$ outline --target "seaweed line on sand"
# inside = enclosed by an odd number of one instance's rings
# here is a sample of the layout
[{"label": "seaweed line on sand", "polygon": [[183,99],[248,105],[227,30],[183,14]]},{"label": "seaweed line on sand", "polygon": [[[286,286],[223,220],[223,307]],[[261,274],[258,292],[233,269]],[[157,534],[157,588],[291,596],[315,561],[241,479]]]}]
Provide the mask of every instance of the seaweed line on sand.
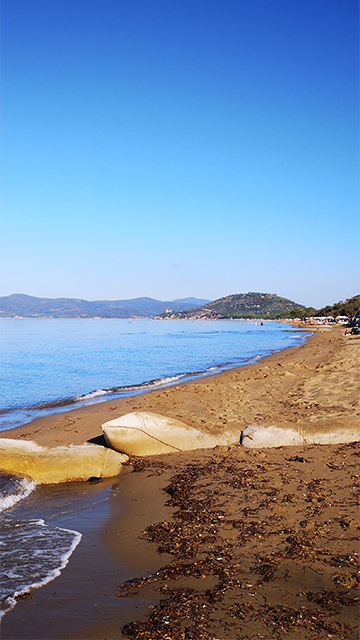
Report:
[{"label": "seaweed line on sand", "polygon": [[[313,446],[304,447],[299,455],[291,449],[244,452],[239,446],[218,448],[205,459],[194,456],[192,462],[181,461],[165,490],[174,513],[168,520],[150,526],[142,532],[142,536],[157,545],[157,550],[173,555],[173,561],[152,575],[131,580],[119,587],[117,597],[130,597],[146,585],[161,594],[161,599],[145,621],[135,621],[122,627],[123,637],[151,640],[213,640],[217,638],[270,640],[276,639],[321,640],[327,638],[338,640],[356,640],[358,627],[357,620],[359,597],[359,568],[358,544],[360,524],[358,517],[359,476],[356,472],[360,443],[326,447],[315,445],[322,461],[312,462]],[[132,461],[135,472],[161,473],[170,467],[160,457]],[[334,481],[337,487],[337,494],[345,498],[335,499]]]}]

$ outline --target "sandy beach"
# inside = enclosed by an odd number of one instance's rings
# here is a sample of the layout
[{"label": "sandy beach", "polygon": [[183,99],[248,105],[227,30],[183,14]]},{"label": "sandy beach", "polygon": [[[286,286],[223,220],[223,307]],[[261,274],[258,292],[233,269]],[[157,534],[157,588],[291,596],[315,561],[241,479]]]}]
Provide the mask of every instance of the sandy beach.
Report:
[{"label": "sandy beach", "polygon": [[[359,382],[360,340],[357,336],[344,337],[341,327],[311,335],[305,344],[272,355],[247,366],[142,395],[102,403],[48,417],[0,434],[1,438],[19,438],[47,446],[91,442],[102,445],[101,424],[134,410],[151,411],[177,419],[208,433],[219,434],[225,429],[235,433],[233,446],[132,459],[121,476],[90,486],[88,482],[40,489],[45,500],[76,500],[77,508],[62,521],[60,510],[57,524],[81,531],[84,538],[59,578],[18,603],[2,622],[2,640],[48,640],[59,638],[98,640],[123,638],[166,639],[286,639],[310,640],[330,638],[349,640],[358,638],[359,528],[358,492],[360,443],[351,443],[250,450],[239,444],[240,432],[249,424],[301,429],[305,433],[337,430],[345,426],[360,428]],[[31,505],[19,507],[19,514],[32,509]]]}]

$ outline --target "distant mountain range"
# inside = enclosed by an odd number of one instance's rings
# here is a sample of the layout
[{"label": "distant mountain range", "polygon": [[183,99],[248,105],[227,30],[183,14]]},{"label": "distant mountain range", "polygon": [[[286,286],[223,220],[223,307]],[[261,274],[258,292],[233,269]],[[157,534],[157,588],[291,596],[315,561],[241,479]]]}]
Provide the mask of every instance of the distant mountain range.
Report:
[{"label": "distant mountain range", "polygon": [[227,296],[206,304],[195,309],[187,310],[182,310],[163,313],[162,317],[166,318],[203,319],[262,318],[266,318],[271,319],[290,316],[293,311],[300,312],[306,309],[304,306],[287,299],[274,294],[254,292],[250,292],[245,294],[237,294]]},{"label": "distant mountain range", "polygon": [[80,299],[64,298],[51,299],[34,297],[23,294],[15,294],[0,298],[0,317],[79,318],[150,318],[159,317],[169,319],[200,319],[263,318],[272,319],[290,317],[302,317],[316,315],[347,315],[351,318],[360,312],[360,296],[356,295],[352,298],[318,310],[297,303],[274,294],[254,292],[230,295],[213,301],[191,297],[169,301],[161,301],[147,297],[112,301],[88,301]]},{"label": "distant mountain range", "polygon": [[155,317],[168,310],[174,311],[195,308],[205,304],[210,301],[206,299],[199,299],[192,297],[170,301],[161,301],[147,297],[143,297],[127,300],[105,301],[88,301],[80,299],[64,298],[40,298],[22,294],[13,294],[9,296],[0,297],[0,317],[81,318],[106,318]]}]

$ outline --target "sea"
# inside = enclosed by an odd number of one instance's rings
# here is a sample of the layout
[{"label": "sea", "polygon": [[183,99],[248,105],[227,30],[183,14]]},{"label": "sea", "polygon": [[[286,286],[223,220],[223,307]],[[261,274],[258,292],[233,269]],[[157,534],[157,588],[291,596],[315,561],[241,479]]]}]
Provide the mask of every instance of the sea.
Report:
[{"label": "sea", "polygon": [[[214,321],[123,319],[46,319],[0,318],[0,371],[1,377],[0,430],[4,431],[29,422],[36,418],[111,399],[141,393],[210,375],[229,368],[238,367],[255,361],[273,352],[302,343],[306,336],[295,332],[285,323],[273,321]],[[27,597],[34,590],[54,580],[66,566],[85,533],[65,526],[72,508],[71,495],[82,495],[82,503],[92,489],[67,486],[65,503],[62,496],[59,504],[59,490],[56,486],[45,489],[24,477],[16,477],[0,472],[0,551],[1,557],[0,580],[0,617],[13,609],[19,599]],[[101,500],[107,501],[111,491],[104,488]]]}]

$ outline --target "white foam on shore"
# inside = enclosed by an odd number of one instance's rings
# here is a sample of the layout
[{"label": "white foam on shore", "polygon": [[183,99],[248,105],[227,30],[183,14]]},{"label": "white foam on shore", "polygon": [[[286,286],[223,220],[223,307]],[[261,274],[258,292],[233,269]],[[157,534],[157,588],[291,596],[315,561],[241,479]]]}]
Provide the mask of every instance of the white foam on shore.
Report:
[{"label": "white foam on shore", "polygon": [[150,383],[148,383],[152,385],[150,386],[156,386],[166,384],[170,384],[168,383],[174,382],[186,376],[186,374],[179,374],[179,375],[164,377]]},{"label": "white foam on shore", "polygon": [[[36,520],[14,520],[6,513],[19,502],[29,496],[37,486],[37,482],[28,478],[0,472],[0,509],[1,515],[0,550],[0,620],[6,613],[14,608],[19,597],[50,582],[59,576],[62,570],[68,563],[70,557],[81,540],[82,536],[79,532],[63,528],[48,526],[42,519]],[[23,451],[41,452],[43,448],[37,446],[33,447],[31,442],[10,441],[10,447],[16,442]]]},{"label": "white foam on shore", "polygon": [[78,402],[89,400],[109,394],[109,390],[99,389],[94,391],[83,395],[79,395],[75,397],[75,401]]},{"label": "white foam on shore", "polygon": [[117,388],[99,389],[93,391],[82,395],[75,396],[74,401],[77,402],[81,402],[95,399],[101,397],[105,395],[110,395],[114,393],[118,393],[124,391],[140,390],[169,385],[179,380],[184,377],[191,374],[184,373],[172,376],[166,376],[158,379],[152,380],[138,384],[131,385]]},{"label": "white foam on shore", "polygon": [[[73,534],[73,540],[68,550],[58,557],[59,563],[57,567],[49,571],[42,579],[24,586],[23,585],[11,595],[7,596],[3,601],[3,607],[0,611],[0,621],[3,616],[14,608],[17,602],[18,598],[28,593],[34,589],[38,589],[54,580],[60,575],[62,570],[66,567],[72,554],[82,539],[82,534],[76,531],[58,527],[56,527],[57,530]],[[31,523],[35,526],[48,527],[42,519]],[[10,577],[21,577],[16,574],[16,567],[12,572],[7,574]],[[37,555],[41,556],[41,553],[36,554],[36,549],[32,554],[33,558]]]},{"label": "white foam on shore", "polygon": [[137,388],[141,389],[142,388],[155,387],[170,384],[184,377],[189,374],[183,373],[185,374],[182,374],[160,378],[159,379],[144,383],[140,385],[134,385],[133,389]]},{"label": "white foam on shore", "polygon": [[12,507],[20,501],[28,497],[37,486],[37,482],[26,478],[19,478],[16,477],[15,492],[9,493],[5,493],[0,496],[0,513]]}]

